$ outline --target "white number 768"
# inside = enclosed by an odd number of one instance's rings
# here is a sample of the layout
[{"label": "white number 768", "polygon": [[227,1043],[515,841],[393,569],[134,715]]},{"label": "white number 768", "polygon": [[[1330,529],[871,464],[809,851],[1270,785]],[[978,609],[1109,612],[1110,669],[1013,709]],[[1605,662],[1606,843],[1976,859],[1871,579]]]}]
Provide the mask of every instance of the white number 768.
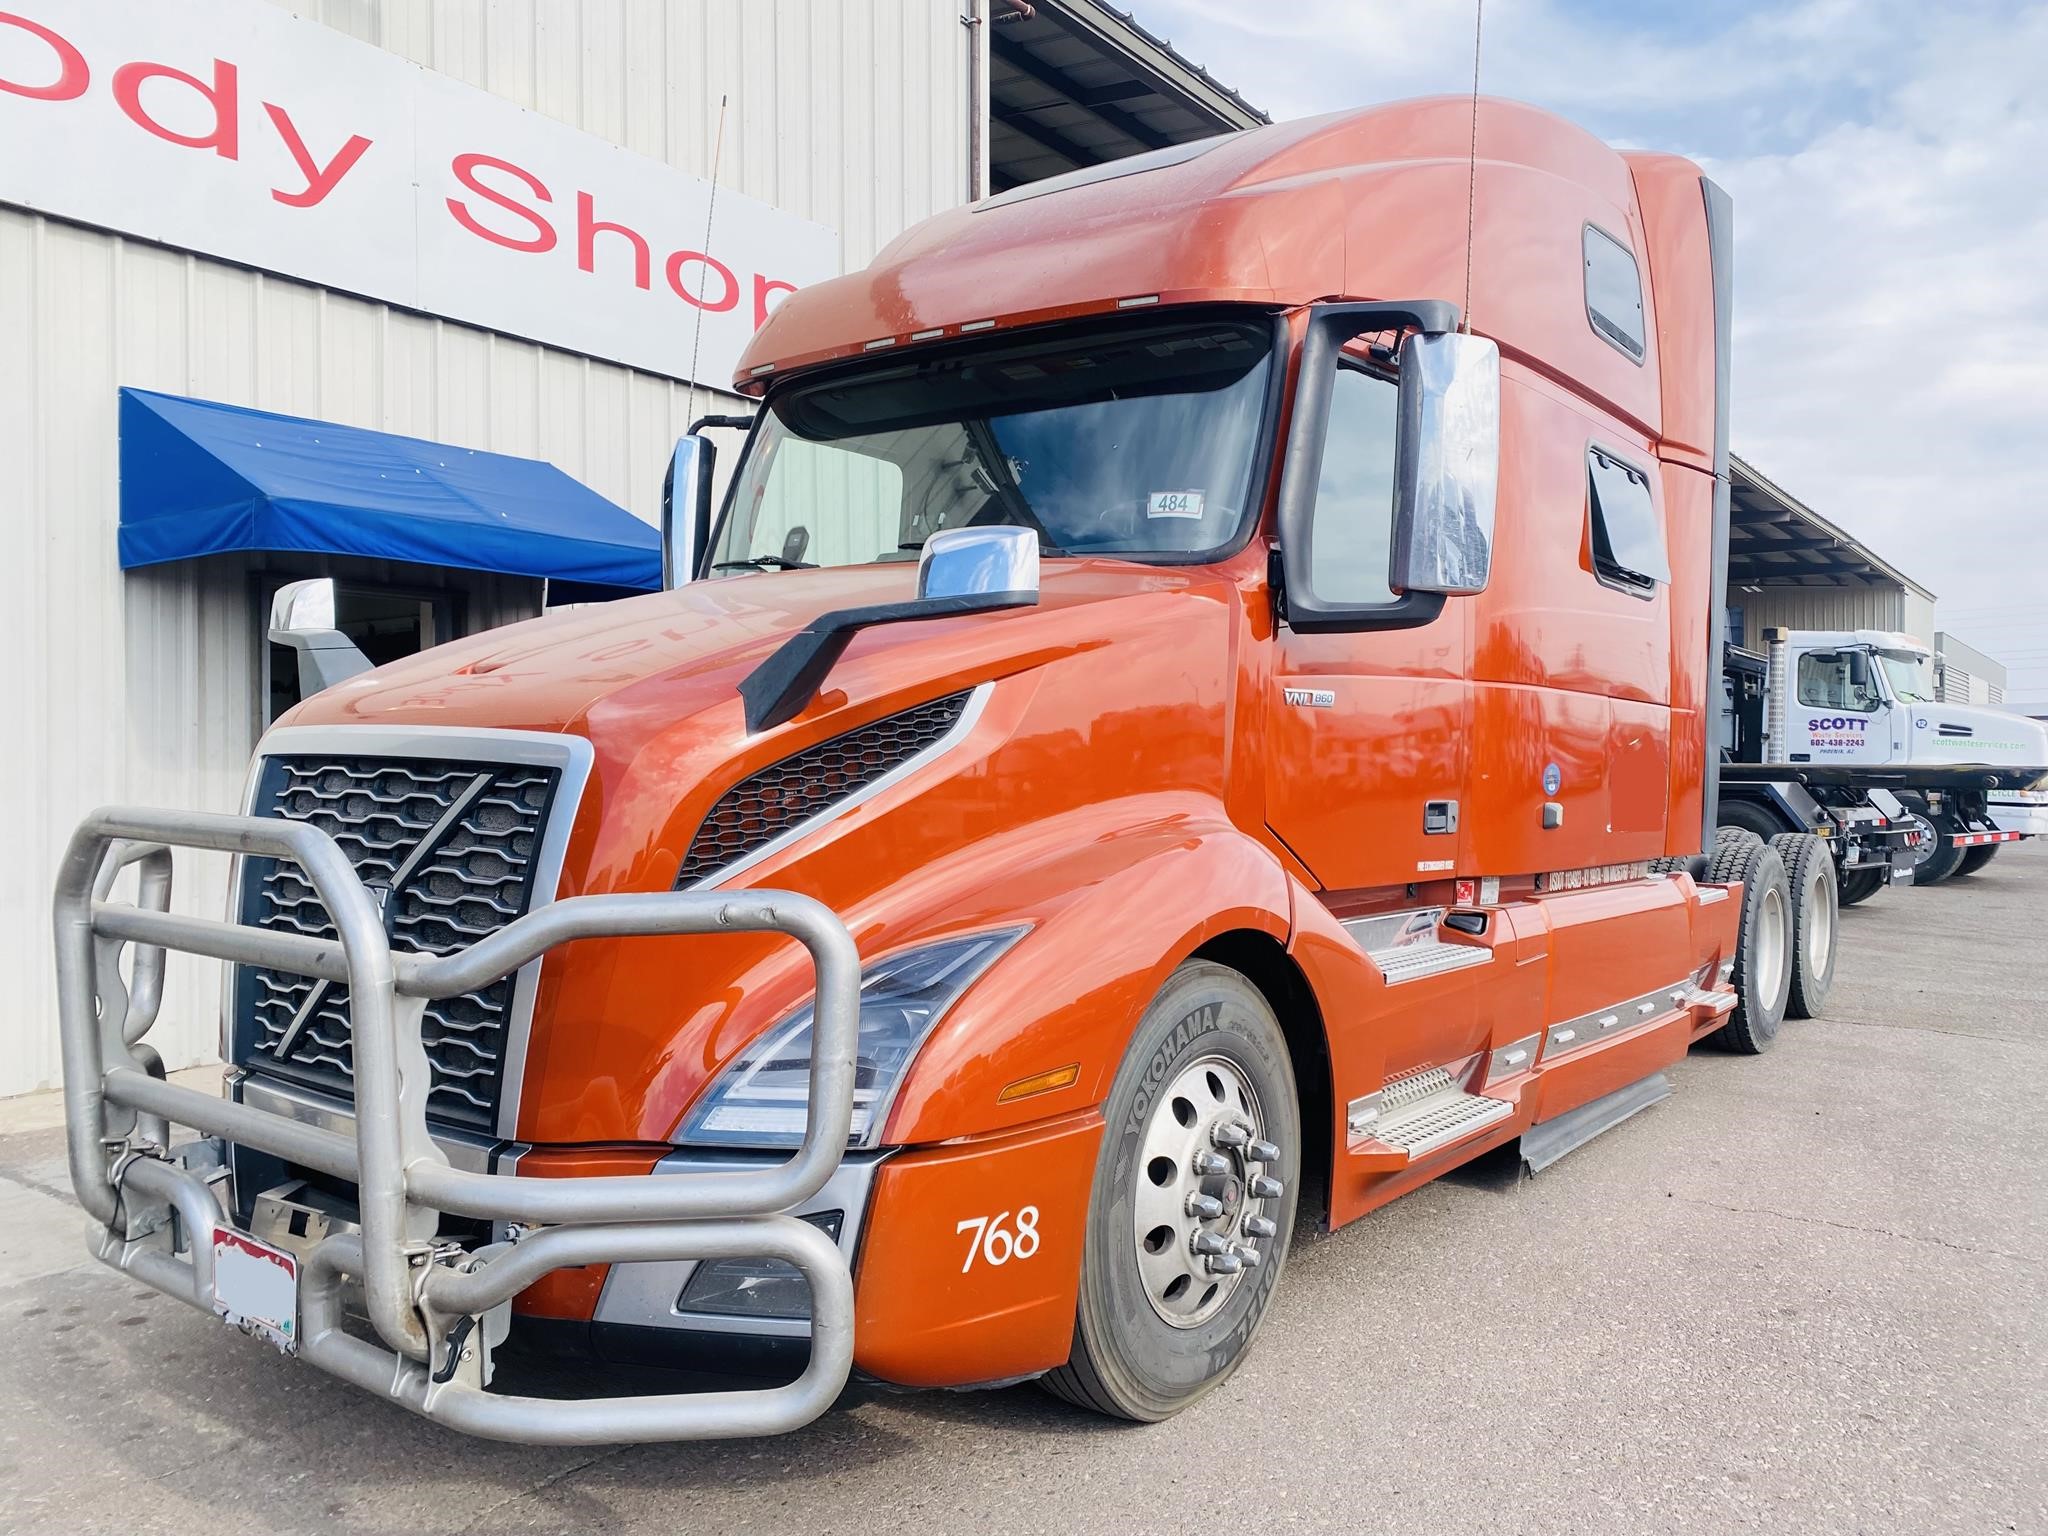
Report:
[{"label": "white number 768", "polygon": [[980,1216],[963,1219],[956,1226],[956,1233],[974,1232],[962,1268],[963,1275],[970,1271],[978,1254],[990,1265],[1001,1267],[1013,1258],[1024,1260],[1031,1258],[1039,1249],[1038,1208],[1028,1204],[1017,1211],[1014,1232],[1006,1228],[1012,1213],[1005,1211],[993,1217]]}]

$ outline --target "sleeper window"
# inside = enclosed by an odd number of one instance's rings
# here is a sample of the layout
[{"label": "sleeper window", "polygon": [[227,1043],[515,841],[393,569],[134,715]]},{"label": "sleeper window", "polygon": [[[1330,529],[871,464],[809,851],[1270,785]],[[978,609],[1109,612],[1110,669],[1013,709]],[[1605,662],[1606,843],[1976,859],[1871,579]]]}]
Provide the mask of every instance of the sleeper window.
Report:
[{"label": "sleeper window", "polygon": [[1398,389],[1394,383],[1354,367],[1340,367],[1334,383],[1310,537],[1310,584],[1317,599],[1326,604],[1369,605],[1395,602],[1390,580]]},{"label": "sleeper window", "polygon": [[1641,281],[1635,258],[1626,246],[1592,225],[1586,225],[1583,238],[1586,302],[1589,320],[1598,333],[1633,360],[1641,362],[1645,352],[1645,327]]},{"label": "sleeper window", "polygon": [[1656,584],[1668,584],[1671,578],[1663,531],[1654,502],[1647,474],[1596,448],[1589,450],[1589,493],[1592,553],[1595,571],[1603,580],[1646,595]]}]

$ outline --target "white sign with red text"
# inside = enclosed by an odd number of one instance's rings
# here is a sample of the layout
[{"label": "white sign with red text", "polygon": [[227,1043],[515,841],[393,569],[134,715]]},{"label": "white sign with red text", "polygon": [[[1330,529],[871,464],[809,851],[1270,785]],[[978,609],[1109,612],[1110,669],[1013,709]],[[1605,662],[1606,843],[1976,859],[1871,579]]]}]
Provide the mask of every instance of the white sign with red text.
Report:
[{"label": "white sign with red text", "polygon": [[783,295],[841,270],[837,232],[739,194],[712,184],[256,0],[0,0],[0,201],[666,375],[687,378],[702,319],[698,381],[725,388],[752,333]]}]

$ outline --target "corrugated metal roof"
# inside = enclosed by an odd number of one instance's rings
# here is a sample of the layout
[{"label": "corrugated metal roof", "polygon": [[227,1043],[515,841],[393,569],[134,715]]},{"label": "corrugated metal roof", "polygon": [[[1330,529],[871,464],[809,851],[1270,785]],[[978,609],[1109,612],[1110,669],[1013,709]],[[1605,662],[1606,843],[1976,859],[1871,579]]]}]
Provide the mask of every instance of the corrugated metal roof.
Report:
[{"label": "corrugated metal roof", "polygon": [[991,190],[998,191],[1143,152],[1268,123],[1267,115],[1124,12],[1093,0],[1034,0],[1028,7],[1013,0],[993,0],[989,10]]},{"label": "corrugated metal roof", "polygon": [[1832,588],[1848,584],[1890,583],[1932,602],[1936,595],[1791,495],[1739,457],[1731,456],[1730,585],[1797,585]]}]

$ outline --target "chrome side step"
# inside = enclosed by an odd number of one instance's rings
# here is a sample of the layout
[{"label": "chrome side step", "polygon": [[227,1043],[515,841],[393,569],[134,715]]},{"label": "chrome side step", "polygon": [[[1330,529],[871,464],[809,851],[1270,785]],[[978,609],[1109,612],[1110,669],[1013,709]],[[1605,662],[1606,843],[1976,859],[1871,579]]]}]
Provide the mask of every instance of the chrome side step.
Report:
[{"label": "chrome side step", "polygon": [[1494,951],[1483,946],[1426,941],[1366,952],[1390,985],[1489,963]]},{"label": "chrome side step", "polygon": [[1463,1074],[1449,1067],[1436,1067],[1395,1079],[1376,1094],[1366,1095],[1348,1105],[1347,1128],[1352,1137],[1375,1142],[1411,1160],[1472,1135],[1510,1116],[1515,1111],[1512,1103],[1463,1091]]},{"label": "chrome side step", "polygon": [[1447,910],[1439,906],[1350,919],[1341,924],[1391,985],[1489,963],[1494,955],[1489,947],[1443,941],[1437,929]]}]

